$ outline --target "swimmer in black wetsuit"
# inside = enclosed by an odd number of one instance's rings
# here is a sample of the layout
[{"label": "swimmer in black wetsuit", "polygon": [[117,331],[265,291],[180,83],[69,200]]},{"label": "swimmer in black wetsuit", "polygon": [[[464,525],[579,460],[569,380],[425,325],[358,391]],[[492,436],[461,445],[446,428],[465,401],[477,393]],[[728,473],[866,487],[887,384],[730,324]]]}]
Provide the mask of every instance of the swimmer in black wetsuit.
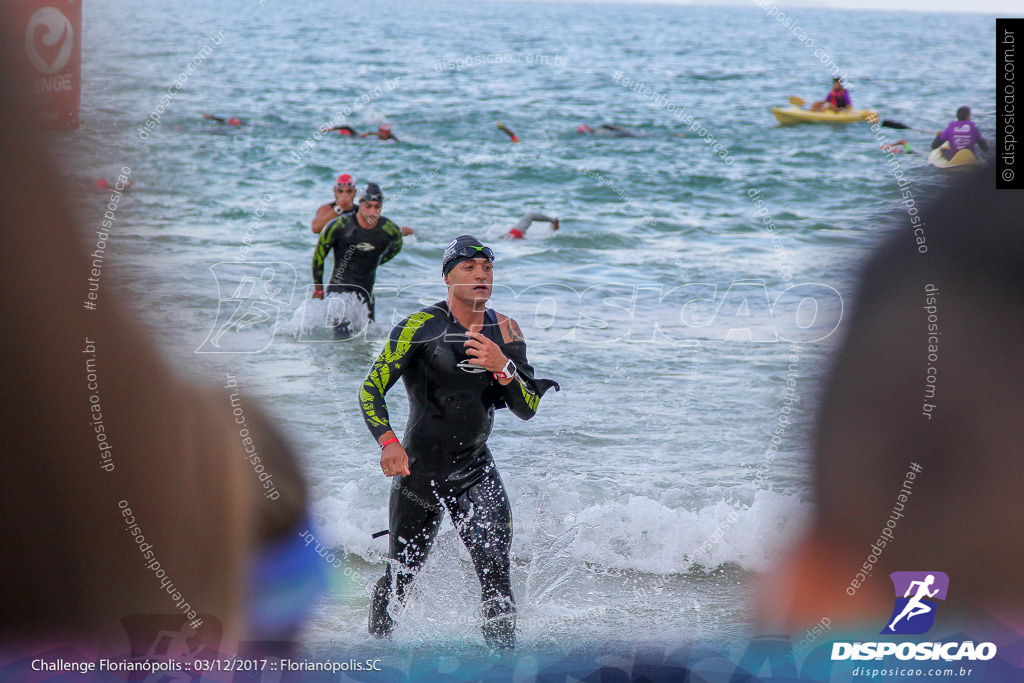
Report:
[{"label": "swimmer in black wetsuit", "polygon": [[[356,187],[353,177],[347,173],[342,173],[337,179],[333,189],[335,201],[320,206],[312,222],[312,231],[318,235],[326,225],[342,214],[356,211],[358,207],[354,203],[356,195]],[[403,237],[414,234],[414,230],[407,226],[401,226],[401,232]]]},{"label": "swimmer in black wetsuit", "polygon": [[312,271],[315,288],[313,297],[322,299],[324,295],[323,276],[326,257],[330,251],[334,250],[334,269],[326,292],[354,292],[367,305],[370,320],[374,320],[374,303],[372,294],[377,267],[393,258],[402,249],[402,231],[396,224],[380,214],[384,195],[375,183],[368,183],[356,211],[342,214],[324,228],[320,234],[313,258]]},{"label": "swimmer in black wetsuit", "polygon": [[615,137],[636,137],[636,134],[616,124],[599,124],[596,128],[592,128],[586,124],[581,124],[577,129],[577,133],[590,133]]},{"label": "swimmer in black wetsuit", "polygon": [[497,124],[497,128],[508,135],[512,143],[516,143],[520,142],[520,141],[516,134],[502,123],[500,120]]},{"label": "swimmer in black wetsuit", "polygon": [[205,119],[214,121],[221,124],[226,124],[230,126],[241,126],[244,122],[240,119],[236,117],[231,117],[226,119],[223,117],[208,114],[204,114],[201,116]]},{"label": "swimmer in black wetsuit", "polygon": [[[508,500],[486,442],[492,427],[495,408],[507,407],[520,419],[531,419],[545,390],[559,385],[551,380],[536,379],[526,357],[526,344],[516,322],[485,307],[491,293],[493,252],[471,236],[460,236],[445,251],[442,269],[448,289],[448,299],[419,310],[397,325],[362,386],[359,399],[366,424],[382,448],[381,465],[384,475],[393,477],[389,505],[390,553],[385,575],[375,584],[370,611],[369,632],[377,637],[389,636],[395,625],[388,608],[393,594],[402,602],[412,580],[426,558],[447,507],[463,543],[468,547],[481,587],[485,622],[482,628],[486,643],[493,648],[515,647],[515,605],[510,582],[511,511]],[[384,395],[401,376],[407,388],[410,413],[402,443],[390,428]]]},{"label": "swimmer in black wetsuit", "polygon": [[339,125],[331,128],[320,128],[321,132],[338,132],[342,137],[354,136],[358,135],[357,131],[349,125]]}]

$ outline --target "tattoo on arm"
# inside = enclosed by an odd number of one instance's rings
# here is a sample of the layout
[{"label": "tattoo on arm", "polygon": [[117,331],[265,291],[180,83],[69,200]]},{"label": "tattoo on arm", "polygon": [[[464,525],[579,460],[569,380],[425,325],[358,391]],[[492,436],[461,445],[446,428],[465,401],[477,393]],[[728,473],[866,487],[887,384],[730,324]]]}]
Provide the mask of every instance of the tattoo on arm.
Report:
[{"label": "tattoo on arm", "polygon": [[511,337],[511,341],[525,341],[525,340],[520,328],[515,320],[509,319],[509,332]]}]

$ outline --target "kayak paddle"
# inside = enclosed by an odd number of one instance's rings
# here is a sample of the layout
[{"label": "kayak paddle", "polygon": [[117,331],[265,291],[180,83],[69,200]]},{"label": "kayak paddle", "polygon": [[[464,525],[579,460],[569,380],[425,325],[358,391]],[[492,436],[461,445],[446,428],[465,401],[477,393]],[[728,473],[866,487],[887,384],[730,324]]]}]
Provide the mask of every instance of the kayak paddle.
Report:
[{"label": "kayak paddle", "polygon": [[907,129],[930,134],[931,131],[915,128],[899,122],[890,120],[882,120],[880,124],[883,127],[898,129]]},{"label": "kayak paddle", "polygon": [[796,106],[802,107],[807,103],[802,98],[795,96],[790,96],[788,100],[790,103]]}]

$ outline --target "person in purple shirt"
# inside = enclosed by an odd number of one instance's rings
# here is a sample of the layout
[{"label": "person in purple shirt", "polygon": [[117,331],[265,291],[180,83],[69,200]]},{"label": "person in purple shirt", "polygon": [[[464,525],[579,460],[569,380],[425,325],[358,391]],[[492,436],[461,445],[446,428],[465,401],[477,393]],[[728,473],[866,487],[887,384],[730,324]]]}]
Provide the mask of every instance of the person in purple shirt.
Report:
[{"label": "person in purple shirt", "polygon": [[951,159],[960,149],[968,149],[973,152],[976,144],[984,151],[988,152],[988,144],[970,117],[970,107],[962,106],[957,111],[957,120],[952,122],[941,132],[936,136],[931,145],[931,150],[939,147],[945,142],[949,142],[949,149],[943,151],[945,159]]}]

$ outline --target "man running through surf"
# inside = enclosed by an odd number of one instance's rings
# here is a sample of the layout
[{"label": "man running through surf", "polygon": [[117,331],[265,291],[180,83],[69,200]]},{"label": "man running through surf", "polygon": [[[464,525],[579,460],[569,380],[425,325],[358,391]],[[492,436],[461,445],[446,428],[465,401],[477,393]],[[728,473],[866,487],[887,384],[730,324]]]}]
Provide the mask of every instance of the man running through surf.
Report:
[{"label": "man running through surf", "polygon": [[[381,447],[381,470],[392,479],[389,506],[390,547],[386,571],[373,590],[368,632],[384,638],[394,630],[393,601],[404,602],[412,579],[425,561],[447,507],[460,538],[469,550],[482,590],[484,640],[494,649],[507,649],[515,646],[515,606],[510,577],[512,518],[508,498],[487,444],[495,409],[505,407],[522,420],[532,418],[546,389],[559,387],[555,381],[536,378],[527,360],[525,339],[514,320],[485,307],[492,290],[494,253],[472,236],[464,235],[451,242],[444,254],[441,270],[448,288],[448,298],[420,310],[398,323],[362,386],[359,399],[366,424]],[[384,395],[402,377],[409,399],[409,415],[403,441],[392,432]]]}]

